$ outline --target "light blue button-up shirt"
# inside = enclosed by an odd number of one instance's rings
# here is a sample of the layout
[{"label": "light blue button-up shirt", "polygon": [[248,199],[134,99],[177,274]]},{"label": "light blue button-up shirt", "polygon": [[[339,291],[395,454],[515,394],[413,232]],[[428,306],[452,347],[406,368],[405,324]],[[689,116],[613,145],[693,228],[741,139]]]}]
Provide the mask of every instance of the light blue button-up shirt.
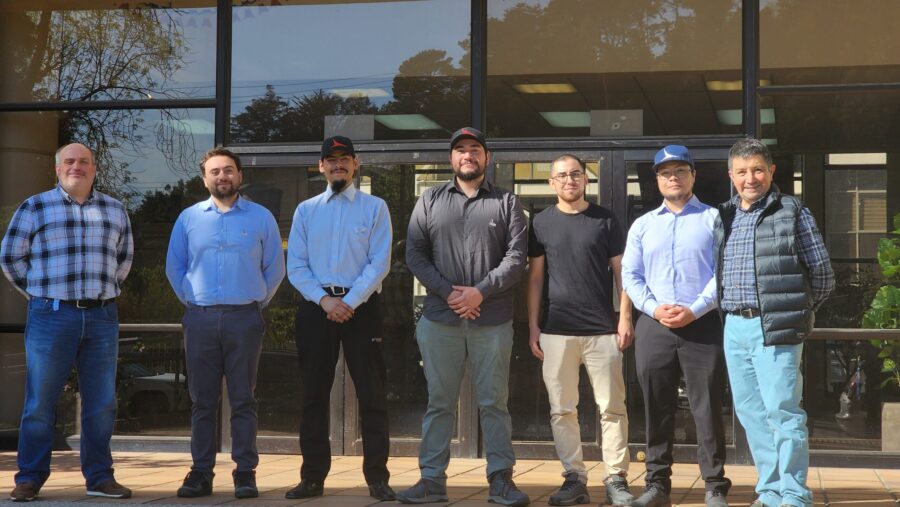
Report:
[{"label": "light blue button-up shirt", "polygon": [[716,209],[699,201],[696,196],[692,196],[679,214],[674,213],[666,207],[665,203],[637,219],[629,230],[622,265],[622,276],[624,288],[636,307],[652,318],[656,309],[660,304],[675,304],[689,308],[698,319],[716,307],[715,262],[713,227],[718,213]]},{"label": "light blue button-up shirt", "polygon": [[265,307],[274,295],[285,275],[285,263],[280,234],[275,218],[265,207],[239,197],[228,212],[221,212],[211,198],[184,209],[173,227],[166,260],[166,274],[177,296],[182,302],[203,306],[226,304],[237,305],[258,302]]},{"label": "light blue button-up shirt", "polygon": [[324,192],[299,204],[294,214],[288,245],[287,260],[288,278],[306,300],[317,304],[327,294],[322,287],[335,286],[352,289],[342,298],[344,302],[354,309],[366,301],[375,292],[381,290],[381,282],[388,274],[390,267],[392,232],[390,217],[386,203],[380,198],[361,192],[351,185],[336,195],[329,186]]}]

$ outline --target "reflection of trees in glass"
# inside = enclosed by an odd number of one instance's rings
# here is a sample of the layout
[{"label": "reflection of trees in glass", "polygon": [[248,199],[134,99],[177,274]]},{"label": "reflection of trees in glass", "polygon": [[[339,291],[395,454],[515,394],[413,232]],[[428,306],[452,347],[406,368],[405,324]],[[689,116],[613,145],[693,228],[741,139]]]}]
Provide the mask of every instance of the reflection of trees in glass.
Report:
[{"label": "reflection of trees in glass", "polygon": [[[167,82],[184,63],[185,41],[182,30],[169,9],[98,9],[79,11],[31,11],[5,14],[4,28],[8,33],[2,39],[11,42],[2,49],[9,53],[12,70],[4,77],[13,81],[6,86],[5,101],[80,101],[149,99],[162,94],[172,97],[179,94],[167,87]],[[78,140],[94,148],[99,168],[97,185],[118,196],[126,194],[129,180],[128,162],[114,157],[116,151],[141,156],[147,145],[146,134],[156,138],[157,147],[165,154],[172,168],[180,170],[192,166],[193,147],[190,132],[184,129],[177,112],[162,110],[155,131],[147,131],[140,110],[106,110],[102,111],[70,111],[60,125],[60,144]]]}]

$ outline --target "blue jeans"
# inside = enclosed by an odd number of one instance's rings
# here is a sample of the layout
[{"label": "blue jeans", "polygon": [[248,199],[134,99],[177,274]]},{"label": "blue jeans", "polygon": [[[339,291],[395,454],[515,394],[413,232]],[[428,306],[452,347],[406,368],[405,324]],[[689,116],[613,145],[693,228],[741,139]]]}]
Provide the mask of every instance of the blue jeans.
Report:
[{"label": "blue jeans", "polygon": [[511,442],[511,420],[507,407],[510,359],[513,340],[512,321],[496,326],[476,326],[467,321],[455,326],[434,322],[422,317],[418,322],[416,335],[423,361],[429,397],[427,410],[423,420],[422,439],[420,446],[419,463],[422,477],[444,484],[450,457],[450,441],[454,430],[461,383],[467,361],[472,373],[472,379],[478,404],[487,462],[487,475],[514,467],[515,457]]},{"label": "blue jeans", "polygon": [[802,376],[800,370],[803,344],[764,346],[760,317],[748,319],[728,314],[724,331],[724,348],[736,413],[745,430],[758,475],[756,490],[760,500],[768,507],[783,505],[802,507],[812,505],[812,493],[806,485],[809,464],[808,430],[806,424],[807,415],[800,406],[802,391]]},{"label": "blue jeans", "polygon": [[109,445],[113,430],[116,411],[116,375],[119,329],[117,308],[114,302],[102,307],[82,309],[50,299],[33,297],[29,300],[25,339],[26,365],[26,393],[19,434],[16,483],[31,482],[41,485],[49,478],[57,402],[73,367],[77,367],[79,391],[81,395],[81,444],[80,455],[83,474],[89,489],[113,478],[112,458]]}]

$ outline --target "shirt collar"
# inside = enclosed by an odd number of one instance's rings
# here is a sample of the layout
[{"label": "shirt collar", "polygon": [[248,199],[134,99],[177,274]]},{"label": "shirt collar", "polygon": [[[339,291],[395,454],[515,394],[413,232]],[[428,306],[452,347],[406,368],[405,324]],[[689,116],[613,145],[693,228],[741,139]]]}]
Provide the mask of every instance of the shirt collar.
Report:
[{"label": "shirt collar", "polygon": [[352,181],[347,184],[347,186],[338,193],[335,193],[332,189],[331,184],[327,185],[325,192],[325,201],[328,202],[334,197],[338,197],[341,196],[345,197],[348,201],[352,202],[354,201],[358,191]]},{"label": "shirt collar", "polygon": [[[449,191],[454,191],[458,193],[465,194],[458,185],[455,175],[449,182],[447,189]],[[490,193],[492,189],[492,185],[485,176],[482,180],[480,187],[479,185],[478,194],[483,190],[486,192]]]},{"label": "shirt collar", "polygon": [[[219,210],[218,209],[213,200],[211,195],[207,200],[202,202],[200,206],[203,211]],[[231,210],[242,209],[243,198],[239,193],[237,198],[231,207]]]},{"label": "shirt collar", "polygon": [[[67,193],[59,183],[57,183],[56,187],[64,201],[74,204],[78,204],[76,200],[72,198],[70,194]],[[95,197],[95,193],[93,187],[92,187],[89,195],[84,204],[92,202]]]},{"label": "shirt collar", "polygon": [[[701,210],[701,203],[694,193],[689,200],[685,205],[682,210],[681,214],[684,214],[687,209],[692,208],[697,210]],[[667,213],[673,213],[666,205],[664,200],[663,202],[654,212],[655,214],[660,215]]]},{"label": "shirt collar", "polygon": [[771,187],[768,192],[760,198],[751,204],[751,206],[747,209],[743,209],[742,204],[741,198],[739,194],[737,194],[731,198],[733,204],[738,211],[745,213],[752,213],[759,210],[763,209],[765,207],[769,197],[773,190]]}]

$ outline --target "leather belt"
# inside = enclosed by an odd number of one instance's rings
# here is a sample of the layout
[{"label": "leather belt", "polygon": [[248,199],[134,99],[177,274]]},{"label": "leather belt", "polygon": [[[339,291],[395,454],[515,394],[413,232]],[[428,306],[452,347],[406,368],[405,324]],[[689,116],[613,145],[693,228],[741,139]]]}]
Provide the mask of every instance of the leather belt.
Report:
[{"label": "leather belt", "polygon": [[727,311],[728,314],[740,316],[746,319],[750,319],[755,318],[760,316],[760,310],[755,308],[742,308],[744,309],[739,309]]},{"label": "leather belt", "polygon": [[95,299],[67,300],[60,300],[61,303],[73,306],[80,309],[89,309],[94,308],[103,307],[114,302],[116,298],[110,298],[105,300]]},{"label": "leather belt", "polygon": [[321,288],[330,296],[335,297],[342,297],[346,295],[346,294],[350,292],[351,288],[336,286],[325,286]]}]

